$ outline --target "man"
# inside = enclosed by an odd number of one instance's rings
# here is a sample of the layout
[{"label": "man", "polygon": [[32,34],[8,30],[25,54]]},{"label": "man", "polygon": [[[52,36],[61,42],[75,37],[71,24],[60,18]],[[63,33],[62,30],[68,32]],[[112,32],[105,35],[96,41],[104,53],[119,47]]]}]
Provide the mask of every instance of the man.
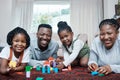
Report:
[{"label": "man", "polygon": [[39,66],[37,65],[42,66],[45,60],[48,60],[49,57],[52,57],[57,58],[57,52],[59,47],[57,42],[56,42],[52,40],[51,41],[52,33],[52,27],[48,24],[40,24],[38,28],[37,34],[35,35],[37,35],[37,39],[31,42],[31,51],[30,56],[31,58],[29,64],[31,66]]}]

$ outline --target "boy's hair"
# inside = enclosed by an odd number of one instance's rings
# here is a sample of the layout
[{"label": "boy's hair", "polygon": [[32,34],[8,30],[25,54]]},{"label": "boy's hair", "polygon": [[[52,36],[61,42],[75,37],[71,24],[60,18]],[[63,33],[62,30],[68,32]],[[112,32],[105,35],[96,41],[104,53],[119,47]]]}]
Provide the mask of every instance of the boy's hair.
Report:
[{"label": "boy's hair", "polygon": [[10,45],[12,45],[12,41],[15,35],[19,34],[20,33],[24,34],[26,37],[26,46],[27,44],[26,48],[28,48],[30,45],[30,38],[27,32],[27,30],[26,32],[23,28],[17,27],[16,28],[10,31],[7,35],[7,43]]},{"label": "boy's hair", "polygon": [[119,22],[118,24],[117,20],[113,19],[106,19],[100,22],[102,23],[99,24],[99,28],[100,30],[103,25],[110,25],[116,28],[117,31],[119,28]]},{"label": "boy's hair", "polygon": [[58,35],[61,31],[66,30],[68,30],[66,31],[72,32],[72,31],[71,27],[67,24],[68,23],[64,21],[60,21],[60,23],[59,21],[57,25],[58,27]]},{"label": "boy's hair", "polygon": [[49,28],[51,31],[52,33],[52,29],[51,25],[47,24],[40,24],[38,27],[38,32],[41,27],[45,28]]}]

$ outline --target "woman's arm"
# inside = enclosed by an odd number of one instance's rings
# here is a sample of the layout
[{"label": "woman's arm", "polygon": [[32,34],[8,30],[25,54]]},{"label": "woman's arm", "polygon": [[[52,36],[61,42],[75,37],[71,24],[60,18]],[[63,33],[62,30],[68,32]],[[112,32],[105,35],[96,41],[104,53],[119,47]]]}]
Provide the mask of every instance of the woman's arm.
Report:
[{"label": "woman's arm", "polygon": [[119,65],[115,64],[117,65],[110,65],[112,72],[119,73],[120,73],[120,63]]}]

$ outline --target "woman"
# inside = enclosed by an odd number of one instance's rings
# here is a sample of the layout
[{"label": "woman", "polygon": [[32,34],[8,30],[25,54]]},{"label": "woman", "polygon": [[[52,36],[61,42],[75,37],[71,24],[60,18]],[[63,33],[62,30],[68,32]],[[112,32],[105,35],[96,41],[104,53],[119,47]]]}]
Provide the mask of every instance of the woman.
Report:
[{"label": "woman", "polygon": [[88,69],[91,71],[98,71],[100,73],[106,74],[106,75],[112,72],[119,73],[120,73],[120,38],[118,28],[119,30],[119,25],[116,20],[112,19],[106,19],[102,21],[99,26],[100,31],[100,35],[94,39],[93,43],[92,43],[90,52],[90,56],[88,64]]}]

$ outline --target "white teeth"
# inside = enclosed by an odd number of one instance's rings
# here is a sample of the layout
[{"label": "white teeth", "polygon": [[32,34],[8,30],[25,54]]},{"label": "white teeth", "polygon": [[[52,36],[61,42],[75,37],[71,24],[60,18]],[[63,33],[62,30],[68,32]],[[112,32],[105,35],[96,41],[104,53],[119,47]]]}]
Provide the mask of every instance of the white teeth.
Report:
[{"label": "white teeth", "polygon": [[46,41],[42,41],[43,44],[46,44],[48,42]]}]

